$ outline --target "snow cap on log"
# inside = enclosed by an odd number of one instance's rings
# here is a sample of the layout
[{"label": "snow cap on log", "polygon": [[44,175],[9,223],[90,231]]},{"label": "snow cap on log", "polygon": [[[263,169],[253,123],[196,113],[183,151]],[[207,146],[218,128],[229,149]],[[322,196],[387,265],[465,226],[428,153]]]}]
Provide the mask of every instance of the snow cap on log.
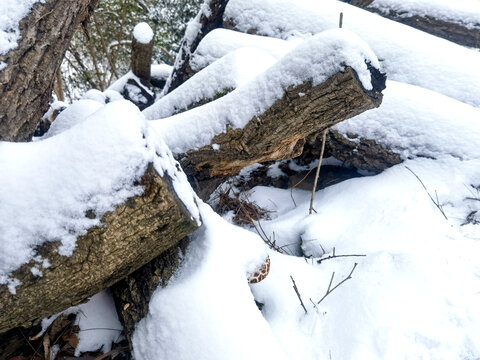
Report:
[{"label": "snow cap on log", "polygon": [[151,28],[147,23],[143,22],[141,22],[135,26],[133,32],[133,36],[137,42],[144,44],[146,44],[150,43],[153,39],[154,34],[152,29]]},{"label": "snow cap on log", "polygon": [[229,94],[215,101],[198,108],[153,123],[154,127],[162,133],[167,144],[174,153],[185,153],[190,150],[209,145],[215,136],[225,131],[227,127],[234,129],[242,128],[254,117],[263,113],[278,100],[284,96],[286,89],[308,83],[315,86],[325,81],[333,75],[350,67],[354,70],[363,88],[367,91],[381,91],[384,87],[374,88],[371,80],[372,76],[371,69],[379,69],[379,62],[375,55],[365,42],[351,32],[341,29],[335,29],[321,33],[300,44],[263,73],[251,81],[240,86]]},{"label": "snow cap on log", "polygon": [[53,314],[109,286],[175,244],[198,226],[200,220],[195,196],[183,172],[163,142],[149,126],[137,108],[128,101],[115,101],[104,106],[83,121],[51,138],[27,144],[0,142],[0,243],[2,250],[0,256],[0,332],[30,320]]}]

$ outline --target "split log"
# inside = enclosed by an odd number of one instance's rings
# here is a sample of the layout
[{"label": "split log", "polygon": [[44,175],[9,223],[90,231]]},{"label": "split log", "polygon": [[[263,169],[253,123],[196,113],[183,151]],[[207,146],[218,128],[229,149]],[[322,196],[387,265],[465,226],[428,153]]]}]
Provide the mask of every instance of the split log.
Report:
[{"label": "split log", "polygon": [[38,121],[47,110],[56,76],[66,50],[77,26],[88,17],[98,0],[47,0],[43,3],[36,2],[31,13],[21,21],[19,25],[21,37],[16,48],[11,50],[6,54],[0,56],[0,62],[5,62],[8,66],[0,72],[0,128],[0,140],[15,141],[26,141],[30,140]]},{"label": "split log", "polygon": [[124,328],[125,334],[130,345],[131,345],[131,337],[137,323],[147,315],[149,303],[155,289],[159,286],[165,287],[179,265],[180,261],[180,254],[184,253],[189,243],[188,236],[180,241],[178,245],[166,251],[110,288],[114,300],[119,318]]},{"label": "split log", "polygon": [[[42,277],[35,277],[31,272],[34,262],[24,265],[12,273],[12,277],[19,279],[21,283],[16,289],[16,295],[11,294],[5,285],[0,285],[0,332],[19,326],[29,327],[46,317],[82,302],[87,298],[112,285],[176,244],[188,234],[195,230],[197,226],[173,189],[168,176],[160,177],[150,165],[139,183],[145,187],[142,195],[133,197],[112,211],[103,216],[101,225],[89,229],[86,235],[78,237],[77,246],[71,257],[61,256],[57,251],[60,244],[56,242],[45,243],[36,249],[38,254],[49,261],[52,266],[42,269]],[[95,216],[87,213],[86,216]]]},{"label": "split log", "polygon": [[[302,153],[306,138],[312,134],[316,134],[337,123],[380,105],[382,98],[381,90],[385,89],[385,76],[376,69],[369,67],[372,76],[373,90],[367,92],[359,81],[354,70],[347,66],[345,71],[337,73],[319,85],[313,86],[310,82],[288,88],[282,98],[278,100],[262,114],[252,118],[244,128],[230,129],[214,137],[211,144],[218,144],[215,150],[211,145],[205,146],[197,150],[192,150],[181,156],[182,166],[187,174],[197,183],[207,180],[212,181],[219,178],[236,174],[243,168],[252,164],[275,160],[289,159],[298,156]],[[201,191],[200,196],[205,197],[206,193]]]},{"label": "split log", "polygon": [[194,53],[200,42],[211,30],[221,27],[223,22],[223,16],[228,0],[208,0],[208,9],[201,9],[199,13],[193,21],[192,27],[187,28],[186,34],[181,44],[171,76],[168,80],[163,93],[166,94],[172,91],[191,77],[194,73],[190,66],[191,55]]},{"label": "split log", "polygon": [[445,20],[437,18],[433,15],[413,14],[406,14],[390,10],[387,12],[376,6],[375,0],[340,0],[350,4],[378,14],[389,19],[402,23],[431,34],[451,41],[464,46],[480,48],[480,24],[469,25]]}]

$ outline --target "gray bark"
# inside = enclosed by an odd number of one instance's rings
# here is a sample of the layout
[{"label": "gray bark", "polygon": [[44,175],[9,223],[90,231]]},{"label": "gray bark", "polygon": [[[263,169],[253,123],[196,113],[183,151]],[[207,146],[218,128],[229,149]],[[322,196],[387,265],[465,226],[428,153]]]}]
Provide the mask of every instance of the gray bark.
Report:
[{"label": "gray bark", "polygon": [[35,4],[31,13],[20,22],[21,38],[18,42],[18,47],[0,56],[0,61],[7,62],[7,67],[0,72],[0,130],[0,140],[15,141],[26,141],[30,140],[38,121],[46,111],[51,98],[55,77],[74,32],[80,22],[85,21],[90,11],[92,11],[98,0],[46,0],[44,4],[40,3]]}]

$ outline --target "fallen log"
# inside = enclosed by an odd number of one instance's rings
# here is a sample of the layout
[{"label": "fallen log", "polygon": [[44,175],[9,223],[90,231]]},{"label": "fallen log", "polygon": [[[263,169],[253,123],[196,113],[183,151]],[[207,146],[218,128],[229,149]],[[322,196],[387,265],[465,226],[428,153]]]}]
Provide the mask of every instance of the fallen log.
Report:
[{"label": "fallen log", "polygon": [[138,184],[146,189],[142,195],[131,198],[124,204],[103,216],[101,225],[89,229],[87,234],[77,239],[77,247],[71,257],[59,255],[57,251],[60,244],[56,242],[45,243],[36,250],[37,254],[49,261],[50,267],[42,269],[42,277],[33,276],[32,269],[36,264],[33,260],[12,273],[11,276],[21,281],[14,296],[5,285],[0,285],[0,333],[19,325],[29,327],[48,316],[80,303],[89,297],[110,286],[173,246],[198,227],[180,201],[166,178],[161,178],[151,165]]},{"label": "fallen log", "polygon": [[[327,135],[325,147],[325,157],[332,156],[341,161],[346,165],[359,169],[377,173],[402,162],[403,162],[399,154],[377,143],[372,139],[365,139],[353,134],[348,134],[348,138],[344,136],[336,130],[330,129]],[[318,158],[321,144],[321,134],[315,134],[307,139],[302,155],[298,159],[303,163],[308,163]]]},{"label": "fallen log", "polygon": [[6,62],[6,67],[0,71],[0,102],[0,140],[15,141],[27,141],[31,139],[38,121],[46,111],[50,100],[56,75],[68,46],[75,30],[80,23],[86,19],[99,0],[48,0],[42,3],[38,2],[34,5],[31,13],[20,22],[19,26],[21,37],[18,41],[18,46],[5,54],[0,54],[0,65]]},{"label": "fallen log", "polygon": [[217,146],[207,145],[195,150],[188,151],[181,159],[182,166],[187,174],[191,176],[197,181],[209,180],[215,178],[237,174],[242,168],[256,163],[293,158],[301,154],[307,137],[328,128],[341,121],[357,115],[362,112],[380,105],[382,97],[380,91],[384,89],[385,80],[384,75],[371,68],[374,87],[373,91],[365,91],[352,68],[347,67],[344,72],[337,73],[321,84],[314,86],[310,82],[297,86],[293,86],[285,90],[285,94],[263,113],[252,118],[245,127],[238,129],[227,128],[226,132],[216,135],[211,143]]},{"label": "fallen log", "polygon": [[480,48],[480,23],[473,24],[469,24],[463,21],[456,22],[453,20],[442,19],[435,15],[435,12],[426,15],[422,13],[415,14],[415,10],[411,10],[407,13],[377,6],[375,0],[339,0],[378,14],[389,19],[402,23],[434,35],[456,43],[462,45],[470,47]]},{"label": "fallen log", "polygon": [[[0,167],[7,170],[0,175],[0,215],[0,243],[3,249],[0,258],[0,333],[18,326],[29,327],[42,319],[79,303],[115,283],[170,248],[198,227],[194,196],[183,173],[162,141],[154,134],[149,134],[147,124],[136,107],[127,101],[116,101],[106,105],[75,127],[48,139],[30,144],[0,143]],[[63,152],[52,153],[50,149],[59,149]]]},{"label": "fallen log", "polygon": [[208,0],[202,7],[196,17],[188,27],[185,35],[181,43],[179,52],[176,59],[172,73],[165,86],[163,93],[167,94],[183,83],[195,73],[190,66],[190,59],[203,37],[209,33],[213,29],[221,27],[223,22],[223,16],[228,0]]}]

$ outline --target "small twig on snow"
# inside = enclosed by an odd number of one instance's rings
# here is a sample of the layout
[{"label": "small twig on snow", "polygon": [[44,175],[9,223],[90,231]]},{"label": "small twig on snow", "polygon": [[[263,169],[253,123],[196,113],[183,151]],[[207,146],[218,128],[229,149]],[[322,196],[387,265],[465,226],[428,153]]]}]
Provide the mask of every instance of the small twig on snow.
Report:
[{"label": "small twig on snow", "polygon": [[306,315],[308,313],[306,308],[305,307],[299,292],[295,282],[292,276],[290,274],[290,277],[293,283],[293,287],[299,300],[301,305],[305,312]]},{"label": "small twig on snow", "polygon": [[[335,248],[333,248],[333,255],[328,256],[324,258],[320,258],[317,262],[319,264],[321,264],[324,260],[328,260],[336,258],[347,257],[366,257],[366,255],[364,254],[355,254],[337,255],[335,253]],[[323,251],[323,248],[322,249]]]},{"label": "small twig on snow", "polygon": [[439,202],[438,197],[438,195],[436,195],[437,201],[435,201],[435,200],[429,192],[425,185],[416,173],[411,170],[408,166],[405,166],[405,168],[411,172],[419,181],[427,193],[432,202],[434,203],[446,220],[448,221],[448,218],[445,213],[442,207]]},{"label": "small twig on snow", "polygon": [[317,302],[317,306],[319,304],[331,293],[345,282],[350,279],[358,263],[355,263],[351,271],[347,277],[345,278],[332,288],[331,287],[335,273],[334,271],[332,274],[332,276],[327,291],[323,297]]}]

